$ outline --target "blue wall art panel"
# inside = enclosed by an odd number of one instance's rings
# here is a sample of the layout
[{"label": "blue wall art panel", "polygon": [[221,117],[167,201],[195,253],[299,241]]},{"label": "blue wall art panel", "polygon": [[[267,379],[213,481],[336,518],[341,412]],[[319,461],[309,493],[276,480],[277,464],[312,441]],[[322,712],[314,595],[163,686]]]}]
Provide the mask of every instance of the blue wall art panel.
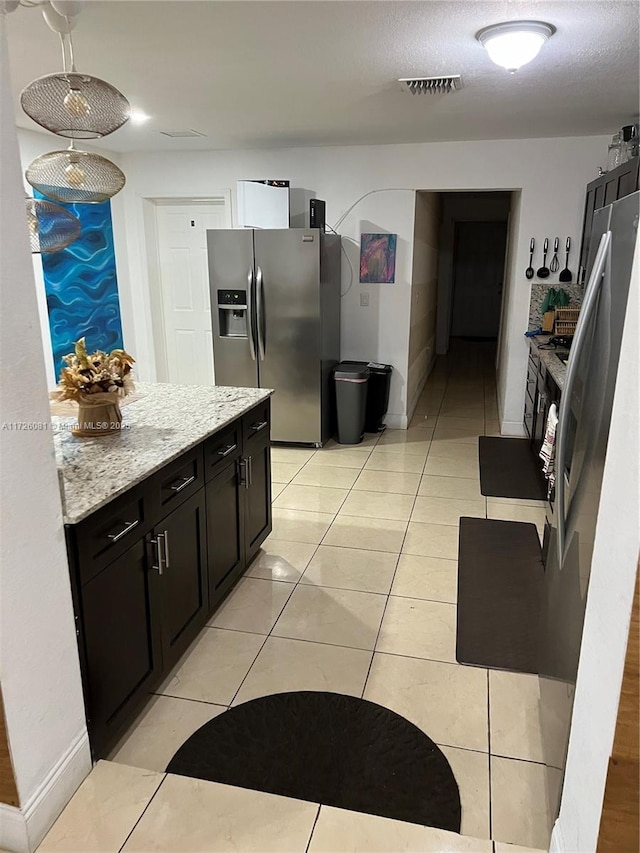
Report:
[{"label": "blue wall art panel", "polygon": [[88,351],[103,350],[108,352],[113,349],[123,347],[123,341],[117,281],[110,201],[97,204],[66,204],[62,206],[80,219],[82,230],[80,237],[68,247],[58,252],[41,254],[52,342],[55,372],[58,378],[63,365],[62,357],[73,351],[75,341],[84,336]]}]

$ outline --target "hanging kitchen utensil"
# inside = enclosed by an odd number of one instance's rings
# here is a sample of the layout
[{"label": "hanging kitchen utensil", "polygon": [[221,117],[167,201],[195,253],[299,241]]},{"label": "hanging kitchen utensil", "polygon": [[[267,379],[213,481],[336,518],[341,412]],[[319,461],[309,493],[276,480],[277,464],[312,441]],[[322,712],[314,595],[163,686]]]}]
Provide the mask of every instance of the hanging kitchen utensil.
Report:
[{"label": "hanging kitchen utensil", "polygon": [[530,256],[529,267],[525,271],[525,275],[527,279],[533,278],[534,274],[534,269],[532,265],[533,257],[535,246],[535,239],[531,237],[530,248]]},{"label": "hanging kitchen utensil", "polygon": [[65,203],[98,203],[108,200],[124,187],[126,179],[122,171],[108,159],[98,154],[75,150],[72,139],[69,149],[47,153],[37,158],[30,164],[25,173],[28,183],[50,200]]},{"label": "hanging kitchen utensil", "polygon": [[555,273],[558,271],[559,267],[558,253],[559,245],[559,239],[557,236],[554,241],[554,254],[551,262],[549,268],[550,272]]},{"label": "hanging kitchen utensil", "polygon": [[559,281],[564,283],[572,281],[572,274],[568,267],[568,263],[570,251],[571,243],[570,237],[567,237],[566,246],[566,254],[565,267],[560,273],[559,277]]},{"label": "hanging kitchen utensil", "polygon": [[33,254],[57,252],[73,243],[80,236],[81,228],[79,220],[65,209],[46,200],[27,197],[25,201],[31,251]]},{"label": "hanging kitchen utensil", "polygon": [[550,272],[546,265],[549,242],[549,238],[545,238],[543,250],[543,264],[537,271],[537,277],[540,278],[545,279],[549,276]]}]

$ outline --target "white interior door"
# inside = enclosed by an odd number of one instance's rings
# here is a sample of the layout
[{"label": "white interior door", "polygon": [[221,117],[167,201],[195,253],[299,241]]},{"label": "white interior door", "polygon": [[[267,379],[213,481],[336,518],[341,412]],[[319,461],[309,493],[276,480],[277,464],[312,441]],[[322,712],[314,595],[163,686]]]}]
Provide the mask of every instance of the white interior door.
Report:
[{"label": "white interior door", "polygon": [[167,382],[194,385],[215,385],[207,261],[206,234],[207,229],[228,227],[228,212],[223,199],[218,203],[197,204],[193,203],[161,204],[157,206],[158,255],[167,371]]}]

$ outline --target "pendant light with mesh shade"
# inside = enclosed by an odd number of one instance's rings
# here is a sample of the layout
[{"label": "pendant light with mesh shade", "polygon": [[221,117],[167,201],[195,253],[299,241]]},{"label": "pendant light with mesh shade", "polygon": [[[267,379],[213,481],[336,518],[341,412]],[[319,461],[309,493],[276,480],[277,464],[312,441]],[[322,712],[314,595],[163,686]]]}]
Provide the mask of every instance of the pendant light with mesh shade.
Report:
[{"label": "pendant light with mesh shade", "polygon": [[70,203],[99,203],[108,200],[124,187],[126,180],[124,173],[111,161],[100,155],[74,149],[73,140],[68,150],[49,152],[35,159],[28,167],[25,174],[28,183],[45,196],[55,202]]},{"label": "pendant light with mesh shade", "polygon": [[[60,136],[75,139],[92,139],[101,138],[117,130],[128,121],[131,109],[129,102],[121,92],[108,82],[88,74],[76,72],[71,31],[73,24],[69,18],[60,15],[48,8],[45,12],[45,19],[50,27],[59,33],[62,47],[63,72],[42,76],[31,82],[21,93],[21,106],[25,113],[42,127]],[[68,68],[65,35],[68,41],[70,71]]]},{"label": "pendant light with mesh shade", "polygon": [[26,197],[25,202],[31,252],[34,254],[39,253],[50,253],[59,251],[70,245],[81,235],[81,225],[79,220],[65,209],[44,199],[37,199]]}]

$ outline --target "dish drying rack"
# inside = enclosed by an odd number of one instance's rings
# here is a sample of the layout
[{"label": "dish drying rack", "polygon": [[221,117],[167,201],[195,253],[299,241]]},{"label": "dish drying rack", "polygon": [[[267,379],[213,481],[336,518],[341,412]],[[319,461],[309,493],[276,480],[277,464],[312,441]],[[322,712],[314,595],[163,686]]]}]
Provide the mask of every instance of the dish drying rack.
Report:
[{"label": "dish drying rack", "polygon": [[554,331],[555,335],[564,336],[574,336],[580,311],[580,308],[555,308],[555,326]]}]

